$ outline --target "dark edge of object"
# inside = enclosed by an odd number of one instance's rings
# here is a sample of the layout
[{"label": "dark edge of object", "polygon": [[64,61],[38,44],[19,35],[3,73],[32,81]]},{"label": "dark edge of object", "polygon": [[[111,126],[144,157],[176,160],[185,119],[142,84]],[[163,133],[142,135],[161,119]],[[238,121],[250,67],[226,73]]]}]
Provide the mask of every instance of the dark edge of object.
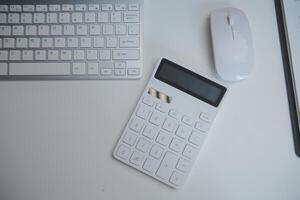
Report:
[{"label": "dark edge of object", "polygon": [[[215,107],[218,107],[224,95],[227,90],[228,89],[219,84],[200,75],[181,66],[165,58],[164,57],[161,61],[157,70],[154,77],[159,80],[168,84],[173,87],[182,91],[190,95],[207,103]],[[205,82],[211,84],[220,89],[222,93],[220,95],[216,102],[212,102],[200,96],[195,93],[184,88],[179,85],[175,84],[174,83],[159,76],[159,71],[160,73],[161,68],[164,63],[167,63],[177,68],[183,72],[188,73],[188,74],[193,76],[204,81]]]},{"label": "dark edge of object", "polygon": [[298,157],[300,157],[300,133],[299,129],[297,109],[295,99],[295,95],[294,91],[292,78],[291,67],[289,61],[288,49],[287,44],[286,35],[284,25],[284,19],[282,9],[281,0],[274,0],[275,4],[275,8],[276,12],[278,29],[280,41],[282,57],[284,72],[285,74],[286,86],[288,98],[290,114],[291,121],[293,134],[295,148],[295,152]]}]

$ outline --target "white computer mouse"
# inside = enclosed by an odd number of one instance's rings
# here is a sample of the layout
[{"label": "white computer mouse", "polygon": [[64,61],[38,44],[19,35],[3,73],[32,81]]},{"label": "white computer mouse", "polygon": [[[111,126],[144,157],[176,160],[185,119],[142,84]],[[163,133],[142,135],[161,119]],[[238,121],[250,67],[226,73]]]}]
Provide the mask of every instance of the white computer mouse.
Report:
[{"label": "white computer mouse", "polygon": [[252,71],[254,60],[254,54],[252,38],[251,32],[248,20],[244,12],[239,9],[235,8],[220,8],[222,9],[217,9],[212,12],[210,18],[210,23],[212,39],[214,59],[216,70],[221,79],[225,81],[237,81],[242,80],[248,77]]}]

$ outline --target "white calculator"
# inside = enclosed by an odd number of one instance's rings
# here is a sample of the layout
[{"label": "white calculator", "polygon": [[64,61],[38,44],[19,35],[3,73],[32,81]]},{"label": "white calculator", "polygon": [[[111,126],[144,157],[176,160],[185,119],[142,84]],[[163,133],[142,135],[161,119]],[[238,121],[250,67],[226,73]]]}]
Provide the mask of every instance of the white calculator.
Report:
[{"label": "white calculator", "polygon": [[144,91],[117,144],[113,153],[114,157],[122,162],[174,188],[179,188],[184,184],[208,133],[222,101],[227,89],[221,85],[168,60],[163,58],[155,69]]}]

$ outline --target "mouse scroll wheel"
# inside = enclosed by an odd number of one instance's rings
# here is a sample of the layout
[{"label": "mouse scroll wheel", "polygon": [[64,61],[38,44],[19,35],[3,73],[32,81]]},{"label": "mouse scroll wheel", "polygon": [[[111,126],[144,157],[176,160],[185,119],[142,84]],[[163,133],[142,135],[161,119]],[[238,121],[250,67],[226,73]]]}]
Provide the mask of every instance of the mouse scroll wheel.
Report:
[{"label": "mouse scroll wheel", "polygon": [[231,27],[232,26],[234,25],[234,17],[232,15],[228,15],[227,17],[228,23]]}]

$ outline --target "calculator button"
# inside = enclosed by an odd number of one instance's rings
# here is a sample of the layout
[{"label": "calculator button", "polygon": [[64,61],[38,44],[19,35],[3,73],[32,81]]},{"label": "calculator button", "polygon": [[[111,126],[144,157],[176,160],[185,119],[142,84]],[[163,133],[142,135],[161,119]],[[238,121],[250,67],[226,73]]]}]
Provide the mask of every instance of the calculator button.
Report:
[{"label": "calculator button", "polygon": [[141,151],[143,152],[147,152],[150,146],[150,142],[147,141],[141,138],[140,138],[138,143],[137,144],[136,148]]},{"label": "calculator button", "polygon": [[133,134],[132,132],[128,131],[124,137],[123,140],[123,142],[131,146],[133,146],[135,143],[137,139],[137,135]]},{"label": "calculator button", "polygon": [[181,153],[184,147],[184,142],[178,139],[174,138],[171,143],[169,147],[171,148],[169,149],[171,149],[178,153]]},{"label": "calculator button", "polygon": [[183,152],[183,155],[190,159],[194,159],[197,153],[197,149],[195,148],[190,145],[186,145],[186,146]]},{"label": "calculator button", "polygon": [[117,151],[117,156],[126,160],[128,160],[132,152],[131,152],[130,148],[129,148],[124,145],[120,145]]},{"label": "calculator button", "polygon": [[161,112],[166,113],[168,110],[168,106],[166,106],[166,105],[162,103],[158,103],[156,106],[156,109],[160,111]]},{"label": "calculator button", "polygon": [[149,108],[150,107],[144,106],[146,105],[142,105],[137,109],[136,114],[137,116],[143,119],[147,119],[151,111]]},{"label": "calculator button", "polygon": [[209,128],[210,128],[210,124],[206,122],[202,121],[200,121],[195,124],[195,128],[203,132],[208,132]]},{"label": "calculator button", "polygon": [[201,146],[205,139],[206,135],[199,132],[192,132],[192,133],[189,139],[190,142],[198,146]]},{"label": "calculator button", "polygon": [[173,132],[174,132],[178,125],[177,125],[176,121],[173,120],[168,118],[169,119],[166,119],[162,127],[164,130],[168,130],[167,131],[172,133]]},{"label": "calculator button", "polygon": [[184,176],[182,175],[177,172],[173,172],[173,173],[170,179],[170,182],[177,186],[181,186],[184,182]]},{"label": "calculator button", "polygon": [[172,171],[177,163],[178,157],[172,153],[168,152],[167,152],[164,157],[157,172],[156,173],[157,176],[163,179],[164,179],[168,180],[172,173]]},{"label": "calculator button", "polygon": [[191,165],[190,161],[188,161],[184,159],[180,158],[177,164],[176,168],[182,172],[185,173],[189,171]]},{"label": "calculator button", "polygon": [[162,145],[167,146],[169,143],[171,139],[171,136],[169,134],[162,132],[160,132],[156,139],[157,142]]},{"label": "calculator button", "polygon": [[154,173],[157,169],[159,165],[159,161],[149,158],[147,158],[143,166],[143,170],[144,169],[149,172],[152,173]]},{"label": "calculator button", "polygon": [[190,117],[184,116],[182,118],[182,122],[190,126],[193,126],[194,122]]},{"label": "calculator button", "polygon": [[204,120],[202,121],[211,122],[212,121],[211,116],[206,113],[202,112],[200,115],[200,119]]},{"label": "calculator button", "polygon": [[143,120],[136,118],[134,118],[131,123],[130,125],[130,129],[131,129],[136,132],[139,133],[140,133],[144,125]]},{"label": "calculator button", "polygon": [[142,134],[146,137],[152,140],[156,135],[157,135],[158,131],[157,129],[153,127],[148,125],[144,130]]},{"label": "calculator button", "polygon": [[187,128],[186,126],[180,125],[175,134],[180,137],[184,139],[188,139],[188,137],[189,137],[191,133],[191,129]]},{"label": "calculator button", "polygon": [[161,113],[157,112],[153,112],[151,116],[149,121],[153,124],[159,126],[161,125],[164,119],[164,117]]},{"label": "calculator button", "polygon": [[142,153],[136,152],[134,152],[131,157],[130,160],[130,162],[138,166],[140,166],[142,163],[144,157]]},{"label": "calculator button", "polygon": [[150,154],[151,156],[157,159],[161,159],[160,158],[163,152],[163,148],[162,148],[158,145],[153,145],[151,149]]},{"label": "calculator button", "polygon": [[169,116],[174,117],[172,118],[179,119],[180,117],[180,115],[178,111],[171,109],[169,112]]},{"label": "calculator button", "polygon": [[143,101],[143,103],[152,107],[154,104],[154,99],[153,101],[152,97],[148,96],[145,96],[143,99],[142,103]]}]

